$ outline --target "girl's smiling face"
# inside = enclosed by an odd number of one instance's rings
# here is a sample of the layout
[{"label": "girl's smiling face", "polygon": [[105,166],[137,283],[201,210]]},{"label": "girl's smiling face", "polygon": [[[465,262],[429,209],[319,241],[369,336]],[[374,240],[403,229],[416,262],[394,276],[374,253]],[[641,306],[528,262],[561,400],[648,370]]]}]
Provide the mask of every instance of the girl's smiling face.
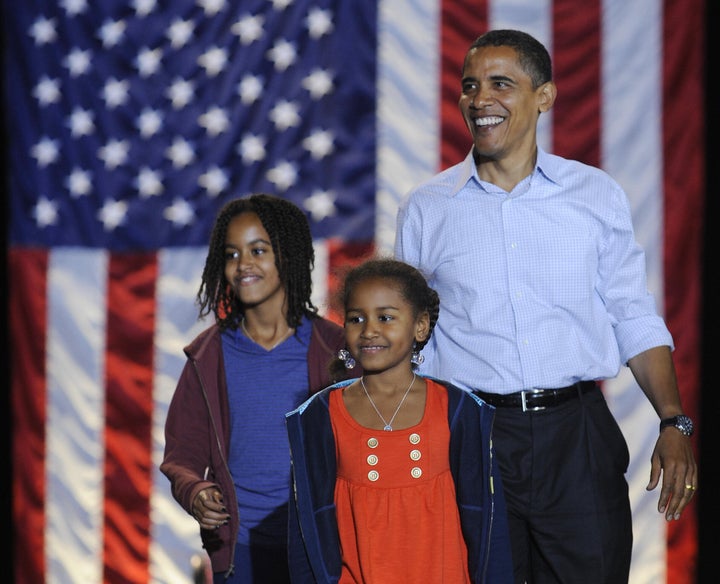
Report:
[{"label": "girl's smiling face", "polygon": [[276,298],[281,306],[285,296],[285,289],[275,263],[275,257],[269,236],[257,214],[250,212],[244,212],[234,217],[230,222],[227,229],[225,247],[225,276],[237,297],[245,306],[255,306]]},{"label": "girl's smiling face", "polygon": [[427,333],[429,317],[427,313],[415,314],[414,308],[403,296],[398,285],[390,279],[380,278],[371,278],[357,283],[349,295],[345,311],[345,332],[347,347],[357,362],[368,372],[385,371],[400,367],[405,372],[410,366],[410,359],[415,339],[422,340]]}]

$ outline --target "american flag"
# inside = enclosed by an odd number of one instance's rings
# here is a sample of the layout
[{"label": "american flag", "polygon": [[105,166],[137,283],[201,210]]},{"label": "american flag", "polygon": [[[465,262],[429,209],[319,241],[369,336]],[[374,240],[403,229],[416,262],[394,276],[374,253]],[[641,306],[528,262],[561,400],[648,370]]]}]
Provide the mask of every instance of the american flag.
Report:
[{"label": "american flag", "polygon": [[[545,149],[606,168],[625,188],[631,198],[638,238],[647,251],[650,284],[678,345],[675,355],[686,412],[695,416],[699,390],[699,337],[700,229],[704,185],[702,135],[703,0],[584,0],[238,0],[102,0],[39,0],[3,2],[6,41],[4,67],[10,169],[9,282],[11,361],[13,559],[16,583],[191,583],[193,558],[203,558],[196,523],[172,500],[167,479],[159,473],[166,409],[184,360],[181,348],[210,323],[198,320],[194,302],[212,223],[220,206],[229,199],[262,190],[288,198],[308,212],[317,249],[314,298],[325,313],[334,317],[331,295],[340,269],[375,251],[391,251],[398,203],[410,187],[462,158],[471,146],[457,107],[461,61],[470,42],[487,28],[521,28],[539,38],[552,52],[560,99],[542,122],[540,140]],[[655,510],[658,492],[645,493],[658,418],[626,371],[603,387],[631,447],[630,483],[635,535],[631,583],[692,583],[698,539],[694,507],[669,526]]]}]

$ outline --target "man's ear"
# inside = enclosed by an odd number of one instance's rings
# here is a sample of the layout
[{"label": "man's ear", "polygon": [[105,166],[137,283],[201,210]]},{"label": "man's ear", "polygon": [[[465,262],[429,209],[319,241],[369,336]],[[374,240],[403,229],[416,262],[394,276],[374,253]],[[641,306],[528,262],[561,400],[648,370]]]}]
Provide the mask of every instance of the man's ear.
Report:
[{"label": "man's ear", "polygon": [[538,102],[538,110],[540,113],[544,113],[548,111],[553,107],[557,94],[557,88],[553,81],[548,81],[539,87],[536,91]]}]

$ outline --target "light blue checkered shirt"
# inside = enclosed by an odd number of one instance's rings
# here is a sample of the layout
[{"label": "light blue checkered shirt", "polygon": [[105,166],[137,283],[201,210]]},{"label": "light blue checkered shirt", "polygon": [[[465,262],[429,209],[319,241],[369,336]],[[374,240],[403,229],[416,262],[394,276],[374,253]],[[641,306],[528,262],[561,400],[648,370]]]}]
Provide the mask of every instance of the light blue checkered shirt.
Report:
[{"label": "light blue checkered shirt", "polygon": [[627,196],[617,183],[602,170],[539,151],[535,170],[510,193],[479,179],[471,152],[466,159],[412,190],[399,210],[395,251],[396,257],[420,268],[442,300],[439,321],[425,350],[421,372],[453,382],[463,388],[505,393],[534,388],[564,387],[577,381],[613,378],[628,359],[652,347],[664,345],[674,348],[671,336],[647,289],[644,253],[635,240]]}]

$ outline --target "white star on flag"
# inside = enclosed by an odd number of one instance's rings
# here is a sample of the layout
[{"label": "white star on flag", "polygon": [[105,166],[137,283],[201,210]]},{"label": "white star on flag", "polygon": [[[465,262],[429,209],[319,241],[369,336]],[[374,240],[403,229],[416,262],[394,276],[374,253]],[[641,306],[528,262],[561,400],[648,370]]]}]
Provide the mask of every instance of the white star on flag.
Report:
[{"label": "white star on flag", "polygon": [[128,207],[127,201],[106,201],[101,208],[99,212],[99,218],[106,231],[112,231],[120,225],[124,223]]},{"label": "white star on flag", "polygon": [[92,134],[95,130],[94,121],[94,111],[80,108],[75,108],[70,115],[68,119],[68,126],[70,127],[71,133],[74,137],[87,136]]},{"label": "white star on flag", "polygon": [[92,187],[91,176],[89,172],[75,167],[66,180],[66,185],[72,197],[84,196],[90,193]]},{"label": "white star on flag", "polygon": [[319,222],[328,217],[330,217],[336,214],[335,197],[331,192],[318,190],[313,192],[310,196],[305,199],[304,205],[305,209],[309,211],[313,219],[314,220]]},{"label": "white star on flag", "polygon": [[41,195],[34,210],[34,215],[37,222],[38,226],[43,227],[56,224],[57,220],[58,207],[57,204]]},{"label": "white star on flag", "polygon": [[116,46],[122,41],[125,34],[126,24],[124,20],[118,20],[116,21],[106,21],[99,30],[99,36],[105,49],[110,49]]},{"label": "white star on flag", "polygon": [[245,14],[231,28],[232,33],[238,36],[242,44],[246,46],[261,38],[262,38],[263,32],[264,18],[260,15]]}]

